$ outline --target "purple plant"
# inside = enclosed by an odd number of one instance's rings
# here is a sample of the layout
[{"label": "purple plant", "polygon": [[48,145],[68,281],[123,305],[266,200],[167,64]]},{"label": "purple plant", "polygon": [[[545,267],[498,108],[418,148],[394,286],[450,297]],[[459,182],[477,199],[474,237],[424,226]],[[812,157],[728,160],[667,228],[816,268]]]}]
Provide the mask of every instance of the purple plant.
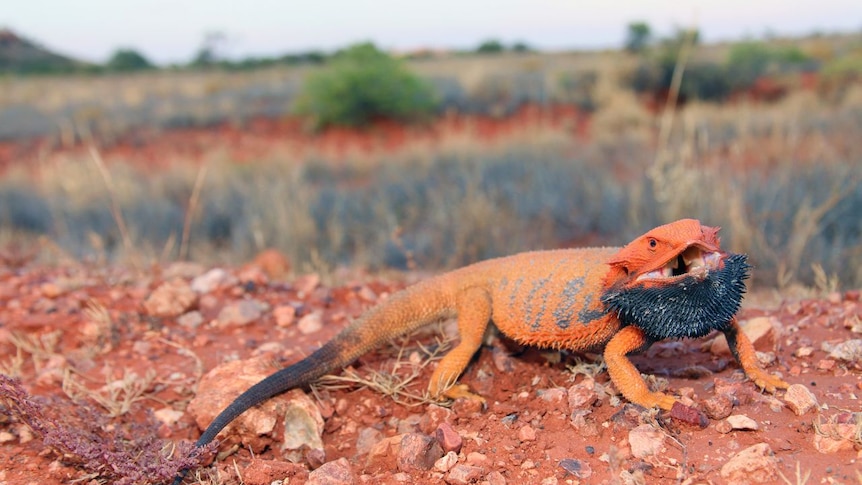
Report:
[{"label": "purple plant", "polygon": [[34,399],[23,387],[19,379],[0,374],[0,400],[7,404],[0,411],[24,423],[40,436],[45,446],[50,447],[61,456],[64,461],[72,463],[113,483],[124,485],[159,483],[172,480],[180,470],[198,468],[215,448],[214,443],[198,449],[190,443],[180,442],[173,453],[169,453],[172,444],[157,437],[155,433],[156,425],[151,417],[146,424],[134,423],[126,427],[112,425],[108,417],[89,406],[74,405],[67,401],[59,401],[48,407]]}]

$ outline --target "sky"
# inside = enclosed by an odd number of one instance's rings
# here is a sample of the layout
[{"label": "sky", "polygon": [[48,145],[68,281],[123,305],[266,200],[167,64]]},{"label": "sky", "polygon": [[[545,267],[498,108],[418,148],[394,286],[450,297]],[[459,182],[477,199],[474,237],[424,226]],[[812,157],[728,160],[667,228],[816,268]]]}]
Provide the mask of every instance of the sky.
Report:
[{"label": "sky", "polygon": [[60,53],[88,61],[104,62],[116,48],[134,48],[156,63],[187,62],[200,47],[207,32],[220,32],[226,36],[220,51],[229,57],[264,56],[318,49],[328,51],[368,39],[384,49],[409,50],[420,48],[474,48],[483,40],[498,39],[506,43],[522,41],[533,47],[552,50],[621,47],[629,21],[646,21],[658,35],[669,34],[677,27],[696,26],[705,42],[762,36],[767,32],[780,35],[795,35],[819,32],[862,32],[862,0],[607,0],[600,2],[571,0],[439,0],[421,2],[405,0],[30,0],[14,2],[15,8],[0,8],[0,28],[4,27]]}]

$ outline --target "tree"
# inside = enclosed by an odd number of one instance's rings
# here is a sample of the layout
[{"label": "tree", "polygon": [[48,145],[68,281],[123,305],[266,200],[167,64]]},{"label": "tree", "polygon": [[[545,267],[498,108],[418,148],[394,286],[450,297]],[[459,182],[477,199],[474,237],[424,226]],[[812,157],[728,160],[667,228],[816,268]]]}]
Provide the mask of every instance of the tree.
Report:
[{"label": "tree", "polygon": [[115,51],[105,65],[109,70],[123,72],[144,70],[153,68],[154,66],[148,59],[136,50],[129,48],[120,48]]},{"label": "tree", "polygon": [[406,122],[425,118],[436,110],[436,100],[432,88],[408,69],[402,62],[379,50],[371,43],[360,43],[340,51],[326,64],[325,68],[312,74],[306,79],[295,109],[298,114],[308,116],[318,129],[333,125],[360,126],[381,118]]},{"label": "tree", "polygon": [[498,40],[494,39],[490,39],[482,42],[476,50],[477,53],[484,54],[497,54],[503,52],[505,48],[502,43]]},{"label": "tree", "polygon": [[633,22],[628,25],[625,43],[625,48],[628,52],[635,53],[639,53],[643,52],[652,40],[652,31],[650,26],[644,22],[640,21],[638,22]]}]

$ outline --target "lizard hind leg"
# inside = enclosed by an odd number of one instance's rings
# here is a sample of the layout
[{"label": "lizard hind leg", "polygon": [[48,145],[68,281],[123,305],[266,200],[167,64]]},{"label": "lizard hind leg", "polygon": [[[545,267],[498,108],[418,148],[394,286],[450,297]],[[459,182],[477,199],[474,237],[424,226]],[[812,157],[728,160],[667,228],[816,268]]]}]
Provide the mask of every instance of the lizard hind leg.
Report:
[{"label": "lizard hind leg", "polygon": [[433,397],[444,397],[452,399],[464,397],[485,403],[484,398],[470,392],[467,386],[456,384],[458,378],[466,368],[473,356],[480,347],[491,317],[491,299],[489,294],[481,288],[472,288],[458,295],[456,305],[458,330],[460,338],[460,343],[443,357],[434,372],[429,383],[429,394]]}]

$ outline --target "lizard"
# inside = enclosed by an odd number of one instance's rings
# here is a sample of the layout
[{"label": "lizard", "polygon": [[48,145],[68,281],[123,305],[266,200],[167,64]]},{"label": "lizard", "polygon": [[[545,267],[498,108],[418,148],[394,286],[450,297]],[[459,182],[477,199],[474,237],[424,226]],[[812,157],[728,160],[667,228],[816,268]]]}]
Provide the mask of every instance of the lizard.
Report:
[{"label": "lizard", "polygon": [[645,350],[653,343],[665,339],[698,338],[717,330],[724,334],[734,357],[753,384],[769,392],[787,388],[789,384],[759,367],[752,343],[741,330],[736,315],[740,307],[750,269],[746,255],[722,252],[717,227],[704,226],[696,219],[682,219],[653,229],[621,248],[581,248],[534,251],[483,261],[416,283],[394,294],[367,310],[332,339],[307,357],[266,377],[238,396],[209,424],[195,444],[198,449],[212,441],[221,430],[246,410],[289,389],[306,386],[320,377],[343,368],[367,352],[400,335],[447,318],[456,318],[460,342],[441,359],[430,379],[427,390],[433,398],[479,398],[466,385],[455,383],[483,342],[487,326],[492,322],[502,334],[522,344],[575,351],[601,349],[611,381],[626,400],[644,407],[670,410],[683,404],[668,394],[651,391],[627,355]]}]

